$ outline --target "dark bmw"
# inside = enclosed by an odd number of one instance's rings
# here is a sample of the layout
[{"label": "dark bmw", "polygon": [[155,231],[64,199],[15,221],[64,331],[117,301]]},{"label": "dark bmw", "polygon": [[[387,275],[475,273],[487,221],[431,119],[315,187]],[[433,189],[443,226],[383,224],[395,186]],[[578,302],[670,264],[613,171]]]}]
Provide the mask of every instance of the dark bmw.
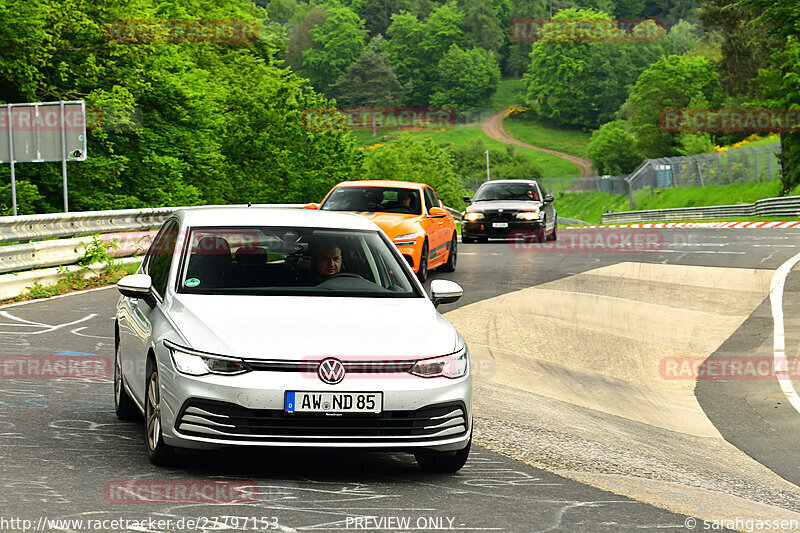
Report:
[{"label": "dark bmw", "polygon": [[534,180],[492,180],[481,185],[473,198],[465,196],[464,201],[470,204],[465,211],[462,223],[462,242],[467,243],[479,240],[485,241],[489,238],[504,238],[521,236],[541,242],[547,239],[556,240],[557,217],[552,195],[547,195],[543,186]]}]

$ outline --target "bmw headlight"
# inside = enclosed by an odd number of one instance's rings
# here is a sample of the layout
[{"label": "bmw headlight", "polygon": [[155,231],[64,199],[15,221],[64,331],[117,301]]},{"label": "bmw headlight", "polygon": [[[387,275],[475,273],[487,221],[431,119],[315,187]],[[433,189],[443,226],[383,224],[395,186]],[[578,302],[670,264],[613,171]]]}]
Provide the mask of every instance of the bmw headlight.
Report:
[{"label": "bmw headlight", "polygon": [[521,212],[516,215],[516,219],[527,220],[525,221],[539,220],[542,216],[540,212]]},{"label": "bmw headlight", "polygon": [[167,346],[170,350],[174,366],[178,372],[189,375],[198,376],[209,374],[214,374],[231,375],[244,373],[250,370],[243,361],[239,359],[203,353],[179,347],[168,342]]},{"label": "bmw headlight", "polygon": [[471,222],[479,220],[484,218],[484,214],[483,213],[475,212],[469,212],[464,215],[464,220]]},{"label": "bmw headlight", "polygon": [[442,376],[452,379],[462,377],[467,374],[469,355],[468,349],[465,344],[460,350],[452,354],[440,357],[425,359],[417,361],[410,371],[413,374],[422,377],[438,377]]}]

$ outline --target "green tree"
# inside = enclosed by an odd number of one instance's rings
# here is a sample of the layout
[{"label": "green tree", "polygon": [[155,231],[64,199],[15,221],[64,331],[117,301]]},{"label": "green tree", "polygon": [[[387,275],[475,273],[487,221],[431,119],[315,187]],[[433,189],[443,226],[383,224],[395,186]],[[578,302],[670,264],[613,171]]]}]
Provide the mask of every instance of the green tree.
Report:
[{"label": "green tree", "polygon": [[615,120],[602,125],[599,129],[593,132],[588,149],[588,153],[597,172],[602,175],[626,175],[633,171],[643,161],[643,157],[637,153],[634,147],[634,136],[628,132],[626,120]]},{"label": "green tree", "polygon": [[[662,52],[661,44],[653,42],[577,42],[549,36],[533,44],[528,72],[524,77],[527,84],[527,98],[529,106],[541,116],[563,125],[589,127],[595,127],[616,117],[616,113],[627,97],[629,89],[641,72],[656,60]],[[570,21],[611,21],[610,16],[596,11],[569,9],[556,14],[553,19],[562,23]],[[646,28],[655,28],[651,23],[644,23]],[[546,24],[544,32],[548,32],[550,26]]]},{"label": "green tree", "polygon": [[[33,3],[0,3],[4,23],[0,28],[0,63],[3,73],[0,100],[13,102],[61,99],[86,99],[87,108],[102,111],[87,129],[89,152],[87,161],[69,164],[70,206],[72,210],[96,210],[116,208],[256,201],[315,201],[334,183],[361,174],[361,157],[348,133],[336,130],[316,131],[304,127],[303,114],[308,110],[330,105],[276,59],[283,47],[283,34],[263,25],[266,14],[246,0],[184,0],[167,3],[156,0],[133,0],[127,4],[109,0],[72,0],[69,10],[59,0],[43,0]],[[238,42],[144,42],[134,45],[110,42],[107,21],[138,20],[247,20],[260,29],[258,39]],[[18,166],[20,179],[36,187],[22,192],[35,192],[44,199],[29,195],[37,211],[61,209],[60,165],[53,162]]]},{"label": "green tree", "polygon": [[[504,61],[502,67],[504,74],[514,77],[521,76],[527,69],[530,63],[530,54],[532,47],[532,43],[513,39],[509,35],[508,49],[504,55]],[[547,0],[515,0],[512,5],[510,13],[510,22],[517,20],[542,19],[549,18],[548,5]],[[503,26],[508,29],[509,23]]]},{"label": "green tree", "polygon": [[302,75],[303,62],[304,58],[304,51],[313,47],[313,38],[311,34],[311,30],[324,24],[328,16],[327,10],[323,7],[315,6],[306,12],[300,19],[298,23],[292,26],[289,32],[286,48],[285,59],[289,66],[296,72]]},{"label": "green tree", "polygon": [[315,88],[324,93],[328,92],[329,88],[361,54],[364,47],[367,33],[364,27],[364,23],[351,9],[344,7],[333,7],[328,9],[328,16],[324,23],[311,29],[312,47],[303,51],[303,74],[308,76]]},{"label": "green tree", "polygon": [[405,90],[398,80],[393,67],[389,62],[389,53],[383,50],[385,42],[381,34],[373,38],[357,60],[349,66],[347,70],[330,89],[336,97],[339,104],[350,106],[387,106],[397,104],[403,97]]},{"label": "green tree", "polygon": [[450,2],[435,9],[424,21],[420,21],[416,16],[409,13],[396,14],[392,16],[392,23],[387,31],[389,37],[388,48],[392,63],[396,68],[399,81],[410,89],[404,101],[409,105],[427,106],[436,80],[438,63],[453,44],[462,45],[465,39],[461,28],[463,15],[454,2]]},{"label": "green tree", "polygon": [[681,109],[691,107],[697,108],[716,107],[721,100],[719,77],[714,65],[704,57],[672,56],[660,59],[640,75],[625,105],[636,141],[636,147],[646,158],[654,158],[677,154],[678,135],[663,130],[658,123],[663,110],[669,108]]},{"label": "green tree", "polygon": [[503,27],[495,7],[490,3],[483,0],[462,0],[460,6],[464,14],[462,26],[466,40],[472,46],[482,48],[494,53],[497,58],[501,47],[504,43],[507,27]]},{"label": "green tree", "polygon": [[392,15],[408,9],[410,4],[405,0],[353,0],[351,7],[364,21],[366,30],[368,31],[370,36],[385,35],[388,28],[392,21]]},{"label": "green tree", "polygon": [[688,21],[681,20],[678,24],[674,25],[666,34],[663,41],[664,49],[666,55],[682,55],[688,52],[694,48],[701,39],[697,34],[698,30],[697,26]]},{"label": "green tree", "polygon": [[449,152],[430,139],[421,139],[406,132],[396,140],[369,153],[365,160],[365,173],[370,179],[383,180],[396,180],[426,183],[434,188],[444,204],[455,209],[462,209],[464,206],[461,181],[457,175]]},{"label": "green tree", "polygon": [[496,91],[500,81],[500,71],[497,63],[490,51],[477,47],[470,50],[463,50],[454,44],[439,62],[437,70],[438,76],[435,86],[435,92],[431,95],[430,102],[432,106],[443,107],[475,107],[486,104],[490,96]]}]

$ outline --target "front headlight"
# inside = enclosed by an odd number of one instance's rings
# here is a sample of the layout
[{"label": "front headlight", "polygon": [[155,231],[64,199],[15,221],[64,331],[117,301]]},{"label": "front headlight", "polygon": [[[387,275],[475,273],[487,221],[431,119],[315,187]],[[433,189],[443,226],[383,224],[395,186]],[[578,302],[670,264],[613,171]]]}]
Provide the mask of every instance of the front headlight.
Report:
[{"label": "front headlight", "polygon": [[467,372],[468,367],[469,353],[466,344],[462,349],[455,353],[445,356],[420,360],[415,363],[410,372],[414,375],[422,377],[437,377],[441,376],[453,379],[464,376]]},{"label": "front headlight", "polygon": [[207,354],[193,351],[188,349],[179,347],[168,343],[167,346],[170,350],[174,366],[178,372],[189,375],[198,376],[209,374],[217,374],[230,375],[244,373],[250,370],[243,361],[239,359]]},{"label": "front headlight", "polygon": [[485,218],[483,213],[475,212],[469,212],[464,215],[464,220],[472,222],[475,221]]},{"label": "front headlight", "polygon": [[411,234],[406,234],[398,236],[393,238],[393,242],[396,243],[403,241],[415,241],[420,235],[417,233],[409,233]]},{"label": "front headlight", "polygon": [[542,217],[540,212],[521,212],[516,215],[517,220],[518,219],[530,221],[534,220],[538,220]]}]

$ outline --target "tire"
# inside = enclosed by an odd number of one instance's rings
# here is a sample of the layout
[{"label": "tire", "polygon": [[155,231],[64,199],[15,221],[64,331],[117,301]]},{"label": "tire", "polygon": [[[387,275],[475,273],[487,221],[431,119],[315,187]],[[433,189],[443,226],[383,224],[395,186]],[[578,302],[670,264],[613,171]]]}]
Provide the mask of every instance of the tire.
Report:
[{"label": "tire", "polygon": [[444,272],[453,272],[456,270],[457,256],[457,248],[458,240],[457,235],[458,234],[454,233],[452,238],[450,252],[449,251],[447,262],[439,267],[438,270]]},{"label": "tire", "polygon": [[477,239],[472,237],[466,236],[462,233],[461,238],[461,242],[464,244],[472,243],[477,242]]},{"label": "tire", "polygon": [[557,222],[555,227],[554,225],[554,228],[548,240],[555,241],[557,240]]},{"label": "tire", "polygon": [[114,376],[114,400],[116,416],[121,420],[126,421],[131,421],[138,420],[141,415],[137,407],[125,389],[123,376],[121,372],[121,367],[119,343],[118,334],[115,343]]},{"label": "tire", "polygon": [[427,280],[428,274],[428,241],[425,239],[421,253],[420,260],[419,269],[418,267],[417,277],[422,284]]},{"label": "tire", "polygon": [[417,463],[424,472],[431,473],[454,473],[461,469],[467,461],[469,455],[471,443],[471,437],[465,448],[454,452],[445,452],[419,451],[414,453]]},{"label": "tire", "polygon": [[174,456],[174,448],[164,443],[161,426],[160,405],[160,383],[158,370],[155,361],[149,360],[148,364],[145,406],[145,441],[148,457],[151,463],[160,466],[167,466],[173,463]]}]

